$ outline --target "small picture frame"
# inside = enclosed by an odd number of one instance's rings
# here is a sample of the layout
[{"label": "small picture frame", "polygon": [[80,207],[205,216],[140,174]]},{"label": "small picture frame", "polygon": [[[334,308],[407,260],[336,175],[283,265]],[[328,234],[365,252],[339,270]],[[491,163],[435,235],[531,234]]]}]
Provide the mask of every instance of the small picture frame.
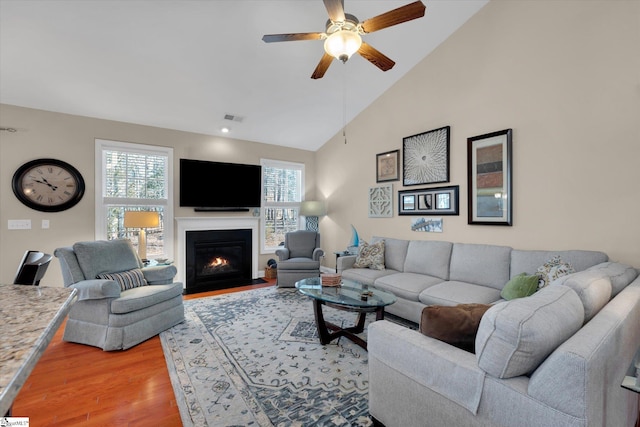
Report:
[{"label": "small picture frame", "polygon": [[415,211],[416,207],[415,203],[416,195],[414,194],[401,195],[403,194],[400,195],[401,204],[400,208],[400,212],[407,211]]},{"label": "small picture frame", "polygon": [[512,190],[512,128],[473,137],[467,138],[468,164],[468,225],[502,225],[511,226],[513,221],[512,208],[513,203]]},{"label": "small picture frame", "polygon": [[382,153],[376,155],[376,182],[383,182],[396,181],[400,179],[399,171],[400,167],[400,149]]},{"label": "small picture frame", "polygon": [[430,188],[407,190],[398,191],[399,207],[399,215],[459,215],[459,186],[449,186],[447,187]]},{"label": "small picture frame", "polygon": [[451,200],[450,193],[437,193],[436,196],[436,206],[435,208],[439,210],[446,210],[450,209],[451,204]]}]

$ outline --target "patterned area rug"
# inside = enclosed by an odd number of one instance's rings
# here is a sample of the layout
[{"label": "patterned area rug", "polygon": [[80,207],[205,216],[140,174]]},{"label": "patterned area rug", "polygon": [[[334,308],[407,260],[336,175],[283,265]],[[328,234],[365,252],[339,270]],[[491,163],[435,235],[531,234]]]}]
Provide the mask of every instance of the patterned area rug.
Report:
[{"label": "patterned area rug", "polygon": [[[184,426],[372,426],[368,414],[368,385],[367,352],[344,337],[322,346],[318,340],[311,300],[292,289],[267,288],[185,301],[186,321],[164,332],[160,336]],[[323,312],[327,321],[350,326],[355,322],[355,313],[326,308]],[[371,321],[374,317],[371,313],[366,321]]]}]

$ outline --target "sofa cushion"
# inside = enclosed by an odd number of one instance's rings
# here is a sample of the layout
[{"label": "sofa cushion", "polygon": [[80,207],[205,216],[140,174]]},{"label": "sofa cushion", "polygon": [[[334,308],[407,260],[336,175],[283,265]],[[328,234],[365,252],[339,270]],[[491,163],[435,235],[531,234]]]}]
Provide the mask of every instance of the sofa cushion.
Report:
[{"label": "sofa cushion", "polygon": [[292,258],[278,262],[277,267],[277,271],[292,270],[319,270],[320,266],[320,261],[315,261],[309,258],[303,257]]},{"label": "sofa cushion", "polygon": [[359,247],[359,251],[354,264],[354,268],[370,268],[376,270],[385,270],[385,241],[382,240],[375,243],[369,244],[365,241],[362,242]]},{"label": "sofa cushion", "polygon": [[552,282],[560,277],[575,273],[574,268],[568,263],[562,260],[561,256],[555,256],[545,262],[542,266],[538,267],[536,274],[539,276],[538,288],[542,288],[549,285]]},{"label": "sofa cushion", "polygon": [[385,276],[378,278],[375,282],[375,287],[392,293],[400,298],[412,301],[419,301],[419,296],[421,292],[430,287],[439,283],[442,283],[442,279],[422,274],[410,273],[404,272]]},{"label": "sofa cushion", "polygon": [[551,352],[581,328],[584,320],[584,309],[578,295],[571,289],[565,286],[558,285],[545,287],[531,296],[498,303],[488,310],[481,320],[477,335],[475,347],[479,367],[492,376],[500,378],[509,378],[533,372]]},{"label": "sofa cushion", "polygon": [[117,314],[122,314],[129,313],[153,306],[163,302],[182,295],[183,289],[181,282],[174,282],[176,283],[165,285],[152,285],[130,289],[121,293],[120,297],[115,299],[111,303],[111,312]]},{"label": "sofa cushion", "polygon": [[529,296],[536,292],[538,290],[539,276],[535,275],[527,275],[526,273],[522,273],[510,279],[500,293],[501,297],[507,300]]},{"label": "sofa cushion", "polygon": [[598,264],[608,261],[608,256],[603,252],[579,250],[555,251],[531,250],[518,250],[514,249],[511,253],[511,265],[510,278],[523,272],[530,274],[535,273],[538,267],[548,260],[555,256],[559,256],[565,261],[571,264],[576,271],[581,271]]},{"label": "sofa cushion", "polygon": [[454,306],[428,306],[423,309],[419,328],[420,332],[427,336],[443,341],[469,352],[474,352],[475,340],[481,318],[484,314],[491,306],[487,304],[473,304],[462,304]]},{"label": "sofa cushion", "polygon": [[564,276],[552,282],[551,285],[564,285],[574,290],[579,297],[583,305],[584,311],[584,323],[588,322],[595,315],[607,304],[610,299],[612,286],[609,278],[601,271],[596,270],[594,271],[586,270],[577,273]]},{"label": "sofa cushion", "polygon": [[364,284],[369,285],[373,285],[375,281],[381,277],[384,277],[390,275],[397,274],[398,271],[388,269],[382,270],[376,270],[365,268],[351,268],[341,272],[343,279],[352,280]]},{"label": "sofa cushion", "polygon": [[147,286],[148,284],[143,274],[141,269],[136,268],[126,271],[114,273],[108,273],[98,274],[96,278],[101,279],[112,280],[119,284],[121,291],[123,291],[137,287],[143,286]]},{"label": "sofa cushion", "polygon": [[95,279],[99,274],[125,271],[143,267],[131,243],[128,239],[114,239],[116,240],[78,242],[73,245],[73,249],[75,253],[80,267],[86,279]]},{"label": "sofa cushion", "polygon": [[488,286],[501,290],[509,279],[509,268],[511,248],[504,246],[477,244],[469,244],[455,243],[453,246],[450,267],[450,280]]},{"label": "sofa cushion", "polygon": [[409,241],[407,240],[397,239],[385,237],[378,237],[374,236],[371,240],[371,244],[381,240],[385,240],[385,267],[392,270],[403,271],[405,259],[406,258]]},{"label": "sofa cushion", "polygon": [[500,290],[490,287],[477,285],[469,283],[453,281],[446,281],[430,287],[421,292],[419,296],[419,301],[426,305],[454,305],[468,303],[478,303],[489,304],[500,300]]},{"label": "sofa cushion", "polygon": [[591,271],[599,271],[609,277],[612,285],[612,293],[611,297],[613,298],[637,277],[638,273],[636,269],[628,265],[615,262],[604,262],[588,268]]},{"label": "sofa cushion", "polygon": [[451,242],[439,241],[421,241],[415,240],[409,242],[403,270],[405,272],[422,274],[437,277],[443,280],[449,280],[449,268],[451,252],[453,245]]}]

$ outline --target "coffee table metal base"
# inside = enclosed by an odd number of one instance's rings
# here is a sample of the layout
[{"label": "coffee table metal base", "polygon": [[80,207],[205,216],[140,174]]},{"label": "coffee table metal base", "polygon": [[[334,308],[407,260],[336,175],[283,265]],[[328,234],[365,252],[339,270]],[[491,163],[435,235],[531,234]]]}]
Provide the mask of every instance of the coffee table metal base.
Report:
[{"label": "coffee table metal base", "polygon": [[[363,332],[367,312],[376,312],[376,321],[384,319],[384,307],[373,307],[369,309],[363,308],[358,308],[329,303],[315,299],[313,301],[316,324],[321,344],[328,344],[333,340],[342,336],[347,338],[367,351],[367,342],[355,334]],[[323,304],[333,308],[345,311],[350,311],[358,313],[356,325],[348,328],[343,328],[325,320],[322,311]],[[330,333],[329,329],[334,331]]]}]

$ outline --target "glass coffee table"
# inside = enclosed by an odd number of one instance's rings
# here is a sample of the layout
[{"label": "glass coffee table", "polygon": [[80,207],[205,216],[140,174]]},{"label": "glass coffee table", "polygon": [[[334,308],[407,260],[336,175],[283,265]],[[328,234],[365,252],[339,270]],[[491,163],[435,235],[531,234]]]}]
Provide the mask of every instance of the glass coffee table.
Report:
[{"label": "glass coffee table", "polygon": [[[322,286],[320,277],[302,279],[294,284],[301,294],[312,298],[317,329],[321,343],[326,344],[339,337],[344,336],[363,348],[367,349],[367,342],[356,335],[364,330],[364,325],[367,313],[376,312],[376,320],[382,320],[384,316],[384,307],[396,302],[396,297],[392,294],[351,280],[343,279],[340,286]],[[341,310],[354,312],[358,313],[356,325],[352,327],[343,328],[332,323],[325,321],[322,311],[323,305]]]}]

